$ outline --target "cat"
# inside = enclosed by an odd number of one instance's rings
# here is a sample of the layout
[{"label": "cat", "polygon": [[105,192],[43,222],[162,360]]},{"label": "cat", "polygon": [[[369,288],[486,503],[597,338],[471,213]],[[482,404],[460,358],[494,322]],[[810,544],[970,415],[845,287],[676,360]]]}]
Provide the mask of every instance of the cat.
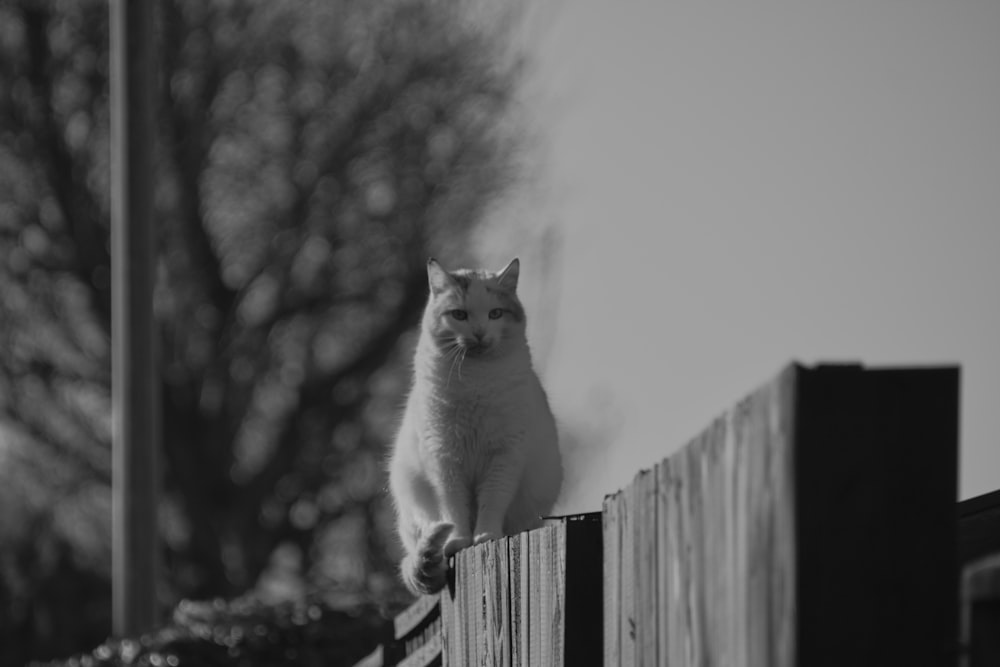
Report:
[{"label": "cat", "polygon": [[563,475],[555,421],[544,390],[534,370],[525,334],[525,312],[516,294],[520,264],[516,258],[500,271],[459,270],[448,272],[433,258],[426,265],[430,290],[414,358],[413,381],[389,463],[389,484],[397,515],[399,537],[406,552],[401,564],[401,576],[408,589],[416,595],[435,593],[445,585],[448,557],[468,546],[539,526],[558,498]]}]

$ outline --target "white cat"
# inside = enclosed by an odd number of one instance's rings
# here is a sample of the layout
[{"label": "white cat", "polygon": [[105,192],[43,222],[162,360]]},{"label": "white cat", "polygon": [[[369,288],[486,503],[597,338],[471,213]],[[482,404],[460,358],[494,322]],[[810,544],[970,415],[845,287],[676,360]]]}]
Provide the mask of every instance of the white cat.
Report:
[{"label": "white cat", "polygon": [[520,264],[516,258],[499,273],[465,270],[448,272],[432,259],[427,263],[430,292],[414,359],[414,379],[390,462],[390,488],[397,512],[398,531],[406,553],[401,565],[402,580],[414,594],[434,593],[444,586],[448,557],[466,546],[539,526],[557,498],[563,478],[555,422],[544,391],[532,365],[525,334],[525,314],[516,292]]}]

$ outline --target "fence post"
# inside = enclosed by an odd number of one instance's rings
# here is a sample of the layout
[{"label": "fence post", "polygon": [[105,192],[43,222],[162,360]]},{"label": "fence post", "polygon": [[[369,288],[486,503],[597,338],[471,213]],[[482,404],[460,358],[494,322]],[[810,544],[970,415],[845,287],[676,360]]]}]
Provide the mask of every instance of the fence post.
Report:
[{"label": "fence post", "polygon": [[158,435],[158,370],[155,359],[155,329],[152,306],[155,271],[154,237],[151,233],[152,185],[153,86],[155,78],[151,0],[114,0],[110,3],[112,164],[112,397],[113,442],[113,633],[119,637],[141,633],[153,628],[158,621],[156,592],[159,539],[157,517],[159,440]]},{"label": "fence post", "polygon": [[[609,653],[605,664],[646,664],[656,660],[670,664],[737,664],[749,667],[791,667],[795,665],[904,664],[912,667],[953,664],[957,656],[958,618],[955,506],[957,491],[958,369],[866,370],[859,367],[792,367],[736,405],[693,441],[657,466],[655,479],[647,472],[638,474],[632,484],[605,502],[605,527],[613,538],[618,520],[619,552],[606,555],[605,566],[621,569],[607,574],[606,608],[620,612],[619,654]],[[613,622],[605,627],[614,642]],[[658,507],[649,507],[651,489]]]}]

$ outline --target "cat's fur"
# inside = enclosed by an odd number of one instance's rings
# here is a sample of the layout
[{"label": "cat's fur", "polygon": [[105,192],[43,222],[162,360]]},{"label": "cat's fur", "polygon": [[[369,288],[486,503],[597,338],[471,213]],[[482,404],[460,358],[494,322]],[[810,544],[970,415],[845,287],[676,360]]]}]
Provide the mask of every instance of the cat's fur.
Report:
[{"label": "cat's fur", "polygon": [[515,293],[520,269],[517,258],[499,273],[464,270],[448,272],[433,259],[427,264],[430,289],[414,360],[414,379],[390,462],[390,487],[397,513],[399,535],[406,552],[400,568],[404,583],[415,594],[433,593],[444,586],[448,556],[472,544],[537,527],[555,503],[563,479],[555,422],[545,393],[533,368],[525,334],[525,313]]}]

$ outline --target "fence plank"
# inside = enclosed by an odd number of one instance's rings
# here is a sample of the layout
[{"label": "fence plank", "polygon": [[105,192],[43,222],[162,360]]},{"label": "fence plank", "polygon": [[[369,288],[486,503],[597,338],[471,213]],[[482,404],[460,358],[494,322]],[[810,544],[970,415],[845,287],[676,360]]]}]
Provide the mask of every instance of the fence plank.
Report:
[{"label": "fence plank", "polygon": [[510,573],[510,565],[508,545],[508,539],[495,543],[495,550],[496,588],[499,592],[499,598],[496,611],[499,615],[497,630],[497,640],[500,647],[500,666],[505,667],[512,667],[511,624]]},{"label": "fence plank", "polygon": [[500,593],[497,578],[494,541],[481,544],[481,556],[479,562],[482,572],[484,612],[484,633],[485,659],[483,665],[499,665],[500,645],[498,641],[500,619],[497,607]]},{"label": "fence plank", "polygon": [[541,664],[557,667],[563,664],[563,622],[565,610],[563,606],[565,587],[564,572],[561,576],[558,561],[560,552],[565,548],[565,526],[548,525],[537,530],[539,544],[540,588],[540,656]]},{"label": "fence plank", "polygon": [[540,664],[550,664],[553,652],[552,621],[554,614],[552,602],[554,595],[554,584],[551,563],[551,542],[550,537],[551,529],[548,525],[536,531],[538,539],[538,559],[540,586],[539,604],[540,620],[539,624],[540,632],[539,636],[540,642]]},{"label": "fence plank", "polygon": [[472,564],[473,575],[472,582],[472,596],[475,606],[475,611],[472,617],[472,623],[475,630],[476,639],[475,644],[476,654],[476,665],[488,665],[487,659],[487,648],[486,644],[488,636],[486,614],[487,605],[486,600],[486,592],[483,586],[484,570],[486,566],[485,559],[486,544],[482,544],[468,549],[469,559]]},{"label": "fence plank", "polygon": [[657,492],[656,496],[657,510],[656,535],[658,556],[657,569],[658,620],[656,628],[658,663],[665,665],[672,664],[669,659],[671,618],[669,612],[671,607],[667,603],[673,591],[671,581],[674,572],[672,566],[675,560],[670,548],[677,544],[669,539],[669,532],[673,525],[669,516],[669,508],[673,505],[668,503],[673,488],[668,459],[661,462],[655,468],[657,479]]},{"label": "fence plank", "polygon": [[529,652],[531,665],[542,665],[542,635],[544,624],[544,617],[542,613],[542,598],[541,591],[543,583],[541,564],[541,529],[529,531],[529,561],[528,565],[532,582],[530,593],[530,637]]},{"label": "fence plank", "polygon": [[631,485],[622,492],[622,499],[619,505],[619,516],[622,545],[620,557],[620,564],[622,571],[620,582],[619,602],[621,617],[621,627],[619,640],[620,664],[624,667],[632,667],[637,664],[635,650],[636,619],[635,606],[635,571],[634,567],[635,555],[634,501],[635,489]]},{"label": "fence plank", "polygon": [[440,603],[439,596],[433,595],[426,595],[419,598],[405,610],[396,616],[393,621],[394,638],[400,640],[410,634],[421,625],[431,621],[439,614]]},{"label": "fence plank", "polygon": [[620,655],[621,608],[620,601],[621,568],[620,563],[621,542],[619,505],[622,494],[618,493],[605,496],[602,509],[603,550],[604,564],[603,580],[604,606],[603,630],[604,638],[604,667],[618,667]]},{"label": "fence plank", "polygon": [[521,665],[531,665],[531,627],[536,620],[532,616],[532,590],[536,585],[531,572],[530,532],[523,532],[517,537],[519,544],[519,549],[521,561],[521,597],[520,601],[522,630],[520,637],[521,653]]},{"label": "fence plank", "polygon": [[509,577],[510,593],[509,597],[510,615],[510,629],[511,663],[512,667],[523,667],[527,665],[522,639],[527,633],[524,615],[526,611],[524,603],[526,584],[526,570],[522,562],[522,535],[512,537],[506,541],[510,568]]},{"label": "fence plank", "polygon": [[449,573],[448,586],[439,593],[441,617],[442,637],[442,661],[443,667],[457,667],[461,664],[458,659],[456,636],[452,629],[456,627],[456,616],[454,598],[455,593],[454,568]]},{"label": "fence plank", "polygon": [[440,633],[429,638],[428,640],[398,663],[398,667],[430,667],[438,661],[442,655],[442,641]]},{"label": "fence plank", "polygon": [[456,570],[456,604],[458,640],[460,649],[459,654],[459,664],[466,666],[477,664],[476,649],[477,638],[474,632],[474,620],[475,608],[473,595],[474,573],[470,557],[472,553],[468,548],[455,554]]},{"label": "fence plank", "polygon": [[636,626],[636,662],[641,665],[658,665],[657,648],[658,608],[657,590],[656,499],[656,471],[642,470],[635,481],[634,509],[635,513],[635,538],[636,542],[634,567],[637,575],[636,588],[636,615],[644,620]]}]

